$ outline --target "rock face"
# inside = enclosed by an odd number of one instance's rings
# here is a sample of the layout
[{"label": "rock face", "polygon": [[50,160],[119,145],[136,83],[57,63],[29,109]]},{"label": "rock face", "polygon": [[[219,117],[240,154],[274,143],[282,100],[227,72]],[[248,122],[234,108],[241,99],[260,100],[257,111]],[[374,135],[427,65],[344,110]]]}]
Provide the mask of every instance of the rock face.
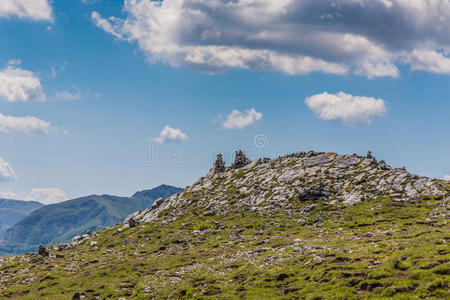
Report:
[{"label": "rock face", "polygon": [[241,151],[237,151],[234,165],[219,173],[211,171],[185,190],[165,200],[156,201],[152,206],[142,212],[138,212],[128,217],[126,223],[132,218],[135,223],[148,222],[161,218],[174,219],[192,206],[209,215],[218,214],[225,214],[231,210],[244,209],[255,211],[275,211],[281,209],[286,213],[291,215],[299,212],[291,208],[296,201],[312,201],[323,200],[327,203],[338,205],[353,205],[367,199],[375,199],[379,197],[388,197],[394,201],[416,201],[425,196],[440,197],[444,198],[446,193],[441,181],[411,174],[403,168],[392,168],[383,161],[377,162],[370,152],[366,157],[355,155],[340,155],[333,153],[302,152],[283,156],[273,160],[259,159],[250,162]]}]

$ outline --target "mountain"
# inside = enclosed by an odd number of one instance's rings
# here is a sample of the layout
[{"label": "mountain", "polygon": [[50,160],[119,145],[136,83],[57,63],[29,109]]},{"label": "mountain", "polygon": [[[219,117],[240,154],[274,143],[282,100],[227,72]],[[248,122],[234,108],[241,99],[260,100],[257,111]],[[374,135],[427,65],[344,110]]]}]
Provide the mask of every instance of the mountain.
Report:
[{"label": "mountain", "polygon": [[0,243],[0,255],[17,254],[24,253],[30,251],[35,251],[40,244],[48,244],[63,243],[69,241],[75,236],[80,235],[89,230],[96,231],[115,224],[122,221],[130,214],[136,211],[144,209],[148,207],[157,199],[162,195],[166,197],[182,189],[165,185],[156,188],[138,193],[138,197],[119,197],[108,195],[93,195],[45,206],[35,211],[6,231]]},{"label": "mountain", "polygon": [[155,200],[159,198],[166,198],[179,192],[183,190],[182,189],[177,187],[172,186],[163,184],[164,185],[161,185],[156,188],[149,190],[145,190],[137,192],[131,197],[134,198],[139,198]]},{"label": "mountain", "polygon": [[32,201],[22,201],[16,200],[0,199],[0,236],[9,228],[17,223],[24,218],[29,214],[39,208],[43,206],[43,204],[38,202]]},{"label": "mountain", "polygon": [[124,222],[103,230],[74,239],[70,244],[41,248],[39,254],[0,258],[0,297],[34,299],[120,299],[404,299],[449,299],[450,253],[448,243],[450,239],[450,182],[410,174],[403,168],[394,168],[370,156],[345,155],[311,152],[282,156],[274,160],[258,159],[248,164],[246,158],[236,162],[233,167],[214,169],[181,192],[164,200],[159,200],[146,210],[129,215]]}]

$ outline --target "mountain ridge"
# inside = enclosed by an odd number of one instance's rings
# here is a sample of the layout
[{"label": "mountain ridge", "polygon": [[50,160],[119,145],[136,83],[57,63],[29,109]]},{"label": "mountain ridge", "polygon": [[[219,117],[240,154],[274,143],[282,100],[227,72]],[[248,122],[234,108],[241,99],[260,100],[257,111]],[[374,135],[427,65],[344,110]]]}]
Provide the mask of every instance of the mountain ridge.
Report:
[{"label": "mountain ridge", "polygon": [[9,199],[0,199],[0,236],[9,228],[16,224],[30,213],[35,210],[45,205],[36,201],[25,201]]},{"label": "mountain ridge", "polygon": [[167,185],[148,190],[143,191],[140,197],[119,197],[111,195],[91,195],[65,201],[61,203],[47,205],[36,210],[16,224],[12,227],[6,230],[0,243],[0,254],[18,254],[31,251],[35,251],[40,244],[51,244],[69,242],[74,236],[83,234],[87,231],[96,231],[113,225],[124,220],[129,214],[146,208],[162,195],[169,196],[173,192],[181,189],[174,187],[170,190]]}]

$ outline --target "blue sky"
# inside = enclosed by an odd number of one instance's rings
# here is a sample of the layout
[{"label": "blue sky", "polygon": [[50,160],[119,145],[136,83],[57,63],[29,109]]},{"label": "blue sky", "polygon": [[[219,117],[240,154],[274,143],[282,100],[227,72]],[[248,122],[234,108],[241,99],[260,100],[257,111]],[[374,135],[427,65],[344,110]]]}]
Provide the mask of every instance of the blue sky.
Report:
[{"label": "blue sky", "polygon": [[[212,13],[204,0],[165,0],[160,8],[146,0],[114,1],[36,1],[34,10],[25,9],[31,0],[7,0],[0,9],[0,195],[48,203],[95,193],[125,195],[164,183],[181,186],[188,185],[208,171],[214,153],[223,152],[227,161],[231,161],[233,151],[242,148],[253,158],[310,150],[365,154],[370,148],[377,159],[383,159],[395,167],[406,166],[409,171],[417,174],[441,178],[450,173],[450,42],[440,28],[449,22],[448,9],[430,7],[421,16],[403,0],[378,0],[356,8],[364,14],[378,16],[366,21],[348,17],[347,12],[356,9],[350,0],[314,2],[304,0],[301,8],[291,1],[237,1],[239,13],[226,6],[226,1],[218,1]],[[389,22],[390,18],[404,21],[396,22],[385,33],[377,22]],[[308,20],[309,12],[319,13],[316,20]],[[409,14],[417,18],[416,27],[406,23],[415,21]],[[255,146],[255,138],[264,144]],[[148,161],[150,147],[153,160]],[[160,136],[166,126],[170,127]]]}]

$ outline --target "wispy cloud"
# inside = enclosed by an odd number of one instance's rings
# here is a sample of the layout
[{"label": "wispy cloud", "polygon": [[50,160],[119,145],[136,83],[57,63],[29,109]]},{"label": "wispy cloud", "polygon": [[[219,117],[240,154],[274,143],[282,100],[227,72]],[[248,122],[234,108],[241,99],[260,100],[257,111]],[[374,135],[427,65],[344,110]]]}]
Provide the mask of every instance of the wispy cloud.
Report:
[{"label": "wispy cloud", "polygon": [[55,98],[58,100],[72,101],[81,99],[81,92],[79,89],[75,89],[75,91],[74,92],[64,91],[59,92],[55,92]]},{"label": "wispy cloud", "polygon": [[13,199],[17,200],[19,196],[15,193],[11,191],[0,191],[0,198],[7,199]]},{"label": "wispy cloud", "polygon": [[7,162],[0,156],[0,181],[7,181],[15,179],[17,177],[13,169],[9,163]]},{"label": "wispy cloud", "polygon": [[55,100],[73,101],[80,100],[84,98],[93,98],[97,99],[102,97],[102,94],[93,92],[89,89],[85,89],[84,91],[76,87],[73,87],[72,91],[56,91],[54,94]]}]

